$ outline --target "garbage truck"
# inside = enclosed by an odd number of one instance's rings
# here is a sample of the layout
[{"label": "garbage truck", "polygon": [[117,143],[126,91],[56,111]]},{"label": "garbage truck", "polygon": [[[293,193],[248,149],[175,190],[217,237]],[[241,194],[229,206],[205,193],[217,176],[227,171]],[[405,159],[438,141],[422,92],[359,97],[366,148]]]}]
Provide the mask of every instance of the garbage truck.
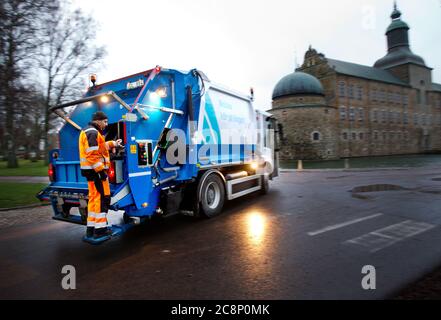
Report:
[{"label": "garbage truck", "polygon": [[87,218],[88,191],[86,178],[81,175],[78,142],[80,133],[96,111],[103,111],[108,117],[108,126],[104,133],[106,141],[121,139],[124,147],[111,150],[108,174],[111,196],[110,210],[122,213],[121,222],[110,226],[114,236],[121,234],[131,227],[156,216],[171,216],[177,214],[210,218],[220,214],[225,202],[252,193],[263,194],[268,191],[269,181],[278,175],[277,122],[271,114],[253,108],[253,92],[249,95],[242,94],[214,83],[201,70],[182,71],[157,67],[149,70],[97,85],[95,76],[91,77],[92,82],[83,98],[52,107],[50,111],[56,114],[64,120],[59,131],[59,148],[50,150],[48,172],[50,184],[36,195],[40,200],[50,202],[54,211],[53,219],[85,225]]}]

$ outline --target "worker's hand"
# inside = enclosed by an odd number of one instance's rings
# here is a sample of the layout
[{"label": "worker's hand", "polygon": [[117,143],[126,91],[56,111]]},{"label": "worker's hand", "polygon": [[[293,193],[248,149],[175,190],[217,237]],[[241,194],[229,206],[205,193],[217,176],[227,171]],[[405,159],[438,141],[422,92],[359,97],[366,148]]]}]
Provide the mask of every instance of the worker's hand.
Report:
[{"label": "worker's hand", "polygon": [[115,146],[118,147],[123,147],[122,143],[122,139],[117,139],[115,142]]},{"label": "worker's hand", "polygon": [[107,179],[107,175],[105,171],[106,170],[102,170],[98,172],[98,177],[99,175],[100,180],[105,181]]}]

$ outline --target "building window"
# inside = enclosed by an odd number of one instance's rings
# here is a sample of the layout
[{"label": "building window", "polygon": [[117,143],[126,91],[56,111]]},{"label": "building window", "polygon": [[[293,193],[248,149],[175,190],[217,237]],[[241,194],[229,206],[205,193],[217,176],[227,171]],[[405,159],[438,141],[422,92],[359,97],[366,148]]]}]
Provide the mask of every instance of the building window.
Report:
[{"label": "building window", "polygon": [[395,133],[394,132],[390,132],[390,139],[393,140],[394,140],[395,136]]},{"label": "building window", "polygon": [[418,122],[419,118],[418,120],[418,114],[414,114],[414,119],[413,123],[414,125],[418,125],[419,121]]},{"label": "building window", "polygon": [[378,131],[374,131],[374,140],[378,140]]},{"label": "building window", "polygon": [[400,142],[402,139],[402,133],[401,132],[397,132],[397,138]]},{"label": "building window", "polygon": [[408,123],[408,113],[404,113],[403,116],[403,124],[407,125]]},{"label": "building window", "polygon": [[363,90],[362,86],[358,86],[357,89],[357,98],[358,100],[362,100],[363,96]]},{"label": "building window", "polygon": [[390,92],[387,94],[388,98],[388,102],[392,104],[393,102],[394,104],[394,93]]},{"label": "building window", "polygon": [[426,124],[426,115],[421,115],[421,122],[424,127]]},{"label": "building window", "polygon": [[382,123],[386,123],[387,121],[387,114],[385,110],[382,110],[381,113],[381,117],[382,117],[381,121]]},{"label": "building window", "polygon": [[321,136],[319,132],[313,132],[312,135],[312,140],[315,141],[320,141]]},{"label": "building window", "polygon": [[349,98],[353,99],[354,97],[354,84],[353,86],[352,84],[348,86],[348,94]]},{"label": "building window", "polygon": [[401,100],[399,91],[398,93],[397,91],[394,95],[394,100],[396,101],[393,101],[397,104],[400,104]]},{"label": "building window", "polygon": [[340,108],[340,120],[346,120],[346,107],[342,106]]},{"label": "building window", "polygon": [[385,103],[386,98],[386,94],[384,90],[382,90],[380,91],[380,95],[379,99],[381,103]]},{"label": "building window", "polygon": [[345,97],[346,86],[344,81],[340,81],[338,85],[339,89],[339,97]]},{"label": "building window", "polygon": [[350,121],[354,121],[355,119],[355,112],[354,108],[351,107],[349,110],[349,119]]},{"label": "building window", "polygon": [[357,135],[354,131],[352,134],[352,140],[356,140],[357,139]]},{"label": "building window", "polygon": [[389,118],[389,123],[394,123],[394,112],[390,111],[389,112],[388,114]]},{"label": "building window", "polygon": [[386,141],[387,139],[387,132],[384,131],[383,134],[383,140]]},{"label": "building window", "polygon": [[371,92],[371,100],[373,101],[377,101],[377,90],[375,89],[374,88]]},{"label": "building window", "polygon": [[347,132],[343,132],[342,135],[343,140],[347,140],[348,139],[348,135]]},{"label": "building window", "polygon": [[378,122],[378,112],[379,111],[375,110],[373,112],[373,122],[376,122],[374,123]]},{"label": "building window", "polygon": [[404,94],[402,98],[403,105],[407,106],[408,105],[408,101],[409,99],[407,94]]},{"label": "building window", "polygon": [[363,122],[364,120],[364,110],[363,108],[359,108],[358,111],[358,118],[359,122]]},{"label": "building window", "polygon": [[365,133],[361,132],[359,134],[359,140],[364,140],[364,134]]}]

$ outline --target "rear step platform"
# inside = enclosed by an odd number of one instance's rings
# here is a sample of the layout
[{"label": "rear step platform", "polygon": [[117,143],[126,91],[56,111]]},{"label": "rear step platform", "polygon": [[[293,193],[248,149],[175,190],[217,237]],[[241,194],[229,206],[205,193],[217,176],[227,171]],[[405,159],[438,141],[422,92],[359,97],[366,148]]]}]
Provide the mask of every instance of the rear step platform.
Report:
[{"label": "rear step platform", "polygon": [[[100,244],[114,237],[122,235],[125,232],[133,227],[136,223],[129,223],[125,224],[121,224],[109,226],[112,232],[111,235],[106,235],[102,237],[98,238],[84,236],[83,239],[85,242],[96,245]],[[86,225],[86,222],[82,220],[81,216],[75,215],[69,215],[68,217],[64,217],[60,214],[51,217],[56,220],[73,223],[75,224]]]},{"label": "rear step platform", "polygon": [[84,236],[82,241],[89,243],[89,244],[98,245],[114,237],[122,235],[122,234],[133,226],[132,224],[128,224],[124,225],[114,225],[108,228],[110,228],[113,234],[109,235],[108,235],[98,238]]}]

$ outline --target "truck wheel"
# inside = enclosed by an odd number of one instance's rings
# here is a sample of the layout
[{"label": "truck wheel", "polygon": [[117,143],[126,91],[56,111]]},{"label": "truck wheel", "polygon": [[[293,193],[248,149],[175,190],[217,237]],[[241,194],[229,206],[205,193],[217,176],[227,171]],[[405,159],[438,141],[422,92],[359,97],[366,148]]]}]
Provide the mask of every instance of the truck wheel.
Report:
[{"label": "truck wheel", "polygon": [[65,204],[62,204],[62,212],[61,212],[63,217],[66,218],[68,218],[70,214],[70,211],[72,207],[70,204],[63,203]]},{"label": "truck wheel", "polygon": [[225,190],[223,181],[219,175],[215,174],[210,174],[209,176],[201,180],[202,184],[200,190],[200,207],[203,215],[209,218],[213,217],[221,213],[225,200]]}]

